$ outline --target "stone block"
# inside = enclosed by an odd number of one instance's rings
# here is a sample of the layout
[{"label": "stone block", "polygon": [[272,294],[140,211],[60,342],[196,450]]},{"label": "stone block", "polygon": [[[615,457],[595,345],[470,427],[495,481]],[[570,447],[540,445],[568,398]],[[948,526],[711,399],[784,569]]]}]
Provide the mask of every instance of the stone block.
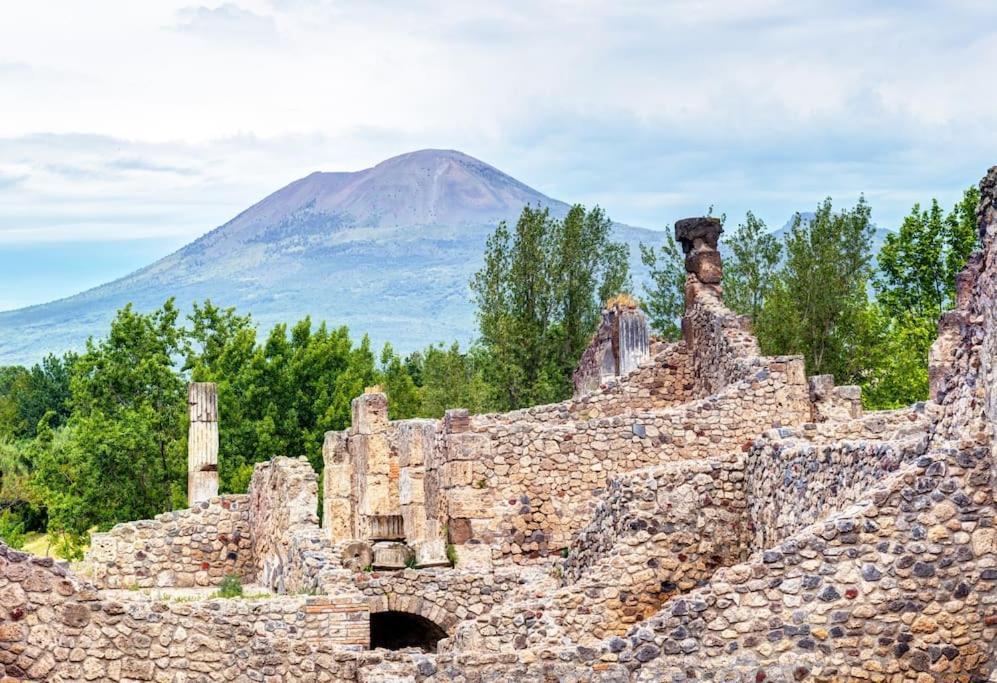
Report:
[{"label": "stone block", "polygon": [[366,435],[382,432],[386,429],[389,423],[388,414],[388,404],[386,394],[378,392],[364,394],[356,398],[351,402],[352,414],[352,427],[355,433]]},{"label": "stone block", "polygon": [[373,565],[374,569],[402,569],[408,566],[414,559],[414,553],[406,544],[395,542],[377,542],[372,545]]}]

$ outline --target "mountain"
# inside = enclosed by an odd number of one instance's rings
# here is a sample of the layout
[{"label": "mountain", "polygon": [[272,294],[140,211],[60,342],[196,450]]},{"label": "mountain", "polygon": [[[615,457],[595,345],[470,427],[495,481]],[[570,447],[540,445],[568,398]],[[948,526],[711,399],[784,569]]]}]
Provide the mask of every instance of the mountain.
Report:
[{"label": "mountain", "polygon": [[[500,220],[515,221],[525,204],[547,206],[555,216],[564,215],[570,206],[545,195],[489,165],[457,151],[423,150],[395,157],[360,172],[314,173],[281,189],[180,250],[128,276],[65,299],[0,314],[0,364],[33,363],[46,353],[81,348],[88,336],[103,336],[118,309],[132,301],[139,310],[152,310],[174,295],[182,309],[205,299],[252,314],[264,333],[276,322],[294,322],[307,315],[335,326],[347,324],[356,338],[367,332],[377,347],[388,340],[402,353],[439,341],[471,341],[476,325],[467,282],[481,263],[485,240]],[[629,245],[637,282],[646,269],[640,264],[638,242],[659,244],[669,233],[615,224],[615,237]]]},{"label": "mountain", "polygon": [[[891,230],[873,225],[873,231],[870,242],[871,263],[875,267],[876,258],[886,241],[886,236],[892,232]],[[780,228],[770,233],[777,238],[780,243],[784,243],[785,238],[789,233],[792,227],[794,220],[793,216]],[[800,212],[801,218],[804,223],[808,222],[814,218],[814,212]]]}]

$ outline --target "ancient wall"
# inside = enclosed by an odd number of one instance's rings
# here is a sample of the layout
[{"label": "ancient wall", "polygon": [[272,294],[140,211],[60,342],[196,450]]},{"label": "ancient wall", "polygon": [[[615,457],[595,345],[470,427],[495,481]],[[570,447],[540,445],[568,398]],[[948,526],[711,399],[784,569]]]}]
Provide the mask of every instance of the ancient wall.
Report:
[{"label": "ancient wall", "polygon": [[504,413],[475,416],[480,421],[490,420],[495,423],[513,423],[531,419],[548,423],[611,416],[628,412],[655,410],[676,406],[706,395],[695,393],[695,381],[688,349],[683,341],[666,344],[655,344],[650,357],[625,376],[607,380],[595,390],[560,403],[543,405]]},{"label": "ancient wall", "polygon": [[658,411],[550,425],[531,420],[515,423],[496,423],[488,419],[471,418],[466,433],[447,432],[448,439],[461,438],[461,447],[450,457],[452,468],[446,479],[451,486],[446,492],[451,538],[456,527],[464,530],[455,543],[475,542],[494,547],[493,561],[521,561],[558,552],[591,518],[608,476],[673,460],[688,460],[741,451],[756,435],[781,424],[799,424],[810,419],[811,412],[801,360],[794,358],[755,359],[753,376],[724,389],[717,395],[678,407]]},{"label": "ancient wall", "polygon": [[622,635],[630,626],[653,615],[668,598],[691,590],[709,578],[718,567],[732,564],[747,557],[750,536],[745,518],[744,457],[740,455],[728,459],[678,462],[637,471],[613,479],[591,522],[576,535],[566,560],[554,569],[561,585],[554,590],[544,590],[506,602],[499,610],[461,625],[453,646],[465,650],[499,651],[549,646],[567,640],[589,646],[611,635]]},{"label": "ancient wall", "polygon": [[107,533],[93,533],[90,548],[78,569],[100,587],[115,588],[169,586],[215,586],[228,574],[233,573],[250,582],[256,575],[251,538],[248,497],[244,495],[228,495],[201,502],[190,508],[162,514],[153,519],[118,524]]},{"label": "ancient wall", "polygon": [[927,447],[927,436],[923,434],[901,441],[842,441],[820,444],[794,439],[758,439],[747,456],[746,485],[751,525],[754,530],[753,547],[758,550],[773,547],[801,529],[821,520],[830,512],[844,509],[857,501],[878,482],[907,463],[924,454]]},{"label": "ancient wall", "polygon": [[650,356],[650,330],[644,313],[637,308],[636,301],[617,301],[602,311],[602,319],[592,340],[584,352],[573,375],[574,393],[578,396],[597,390],[606,380],[628,375]]},{"label": "ancient wall", "polygon": [[216,599],[197,602],[101,599],[94,588],[70,576],[51,562],[0,547],[0,681],[185,681],[254,680],[301,681],[306,680],[357,681],[357,657],[343,656],[343,646],[366,646],[369,641],[367,601],[340,596],[286,597],[279,600]]},{"label": "ancient wall", "polygon": [[409,569],[399,572],[361,572],[354,575],[353,582],[366,599],[370,612],[399,611],[420,615],[434,622],[451,634],[458,623],[463,620],[489,614],[495,606],[499,605],[521,584],[522,574],[518,570],[487,573],[458,569],[417,570]]},{"label": "ancient wall", "polygon": [[278,592],[286,592],[291,581],[291,549],[296,535],[300,533],[310,537],[321,537],[317,509],[317,476],[306,458],[277,457],[272,460],[256,464],[249,487],[250,533],[257,573],[257,581],[269,589]]}]

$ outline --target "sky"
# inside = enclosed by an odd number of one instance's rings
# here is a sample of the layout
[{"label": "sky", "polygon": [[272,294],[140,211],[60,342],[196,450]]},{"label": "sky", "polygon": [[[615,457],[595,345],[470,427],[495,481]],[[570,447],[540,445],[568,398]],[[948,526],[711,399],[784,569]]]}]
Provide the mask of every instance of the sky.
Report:
[{"label": "sky", "polygon": [[895,228],[916,201],[951,204],[997,160],[997,4],[990,0],[801,2],[797,0],[520,1],[258,0],[202,4],[153,0],[36,1],[0,0],[0,310],[42,303],[125,275],[218,226],[263,197],[311,171],[362,170],[390,156],[426,147],[459,149],[560,200],[602,206],[614,220],[660,230],[711,205],[736,224],[750,208],[774,229],[827,196],[850,205],[864,192],[878,225]]}]

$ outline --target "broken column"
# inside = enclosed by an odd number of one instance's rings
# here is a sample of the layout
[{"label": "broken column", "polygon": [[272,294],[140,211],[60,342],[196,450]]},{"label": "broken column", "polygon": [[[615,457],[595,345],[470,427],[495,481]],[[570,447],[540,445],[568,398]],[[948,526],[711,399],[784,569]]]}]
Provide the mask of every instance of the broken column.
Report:
[{"label": "broken column", "polygon": [[347,541],[355,538],[355,523],[352,493],[353,489],[353,464],[348,449],[347,435],[343,432],[330,431],[325,434],[323,449],[324,472],[323,477],[323,527],[327,529],[331,540],[335,542]]},{"label": "broken column", "polygon": [[685,293],[686,309],[705,292],[720,298],[721,294],[722,266],[718,245],[719,236],[722,232],[722,225],[719,218],[708,216],[688,218],[677,221],[675,225],[675,237],[681,244],[685,258],[685,267],[688,274]]},{"label": "broken column", "polygon": [[407,420],[397,423],[396,441],[400,470],[398,490],[406,542],[415,552],[415,559],[418,566],[431,566],[447,564],[443,524],[436,514],[430,514],[427,505],[427,461],[431,459],[437,436],[437,420]]},{"label": "broken column", "polygon": [[356,538],[371,541],[374,566],[390,568],[404,562],[403,549],[398,547],[405,538],[398,493],[399,463],[389,441],[389,425],[387,397],[383,392],[369,390],[352,401],[352,428],[349,441],[349,449],[354,468],[354,498],[357,502],[354,533]]},{"label": "broken column", "polygon": [[592,341],[583,353],[573,377],[575,397],[594,391],[608,380],[627,375],[638,367],[640,363],[649,357],[649,327],[645,316],[633,299],[620,296],[603,310],[601,323]]},{"label": "broken column", "polygon": [[196,503],[205,501],[218,495],[218,469],[219,431],[217,397],[217,388],[215,383],[193,383],[189,386],[188,395],[189,423],[188,444],[188,503],[191,507]]}]

